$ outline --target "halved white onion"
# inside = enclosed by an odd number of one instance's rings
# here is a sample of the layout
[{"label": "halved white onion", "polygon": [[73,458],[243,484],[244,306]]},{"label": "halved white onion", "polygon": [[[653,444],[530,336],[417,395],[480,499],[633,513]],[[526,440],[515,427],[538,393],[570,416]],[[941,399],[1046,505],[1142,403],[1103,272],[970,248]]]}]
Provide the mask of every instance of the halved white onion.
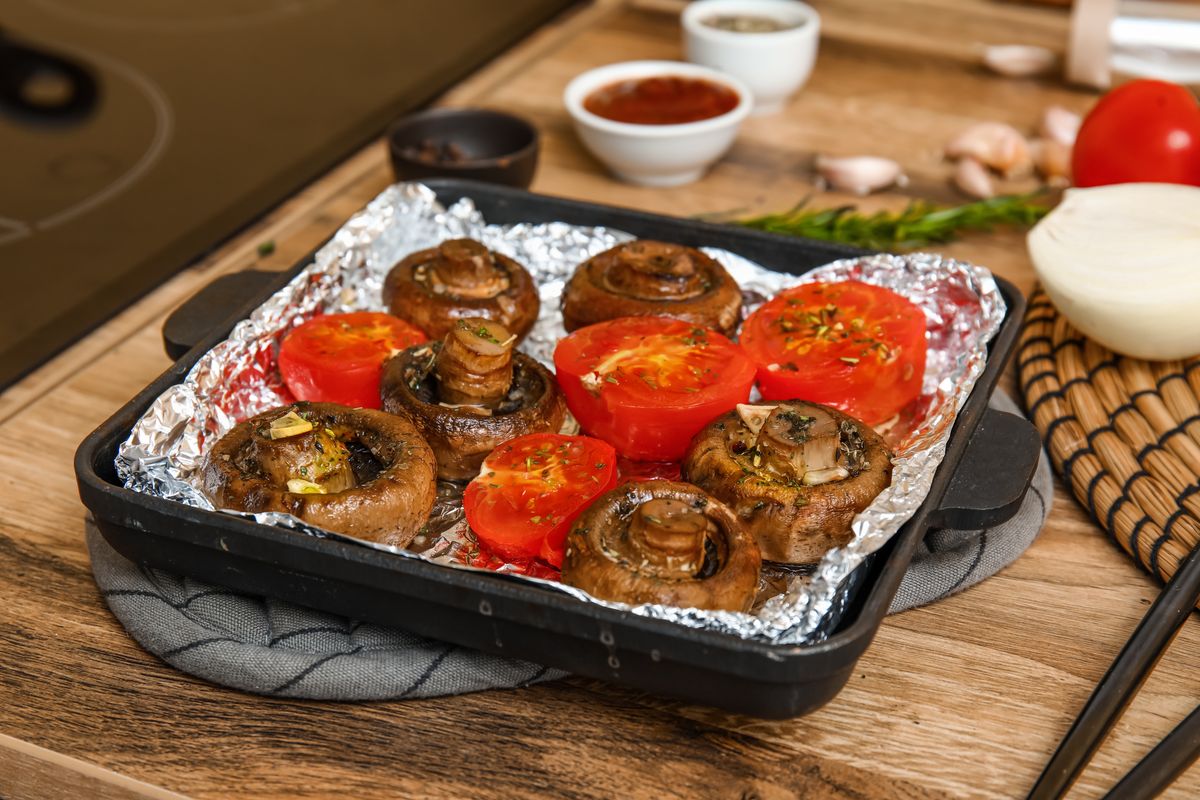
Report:
[{"label": "halved white onion", "polygon": [[1099,343],[1121,354],[1149,360],[1177,359],[1200,354],[1200,188],[1173,184],[1134,183],[1068,190],[1060,204],[1031,230],[1027,239],[1030,255],[1041,283],[1056,306],[1076,328]]}]

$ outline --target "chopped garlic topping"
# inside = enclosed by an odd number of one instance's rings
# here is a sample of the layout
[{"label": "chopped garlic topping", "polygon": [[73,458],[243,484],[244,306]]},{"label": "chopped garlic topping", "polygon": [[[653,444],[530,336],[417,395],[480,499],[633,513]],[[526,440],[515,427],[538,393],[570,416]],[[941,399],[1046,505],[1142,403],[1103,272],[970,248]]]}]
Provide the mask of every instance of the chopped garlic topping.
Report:
[{"label": "chopped garlic topping", "polygon": [[269,438],[274,439],[280,439],[307,433],[313,430],[313,424],[301,417],[293,410],[271,422],[268,430]]},{"label": "chopped garlic topping", "polygon": [[767,419],[777,406],[770,405],[737,404],[736,410],[743,423],[757,436]]},{"label": "chopped garlic topping", "polygon": [[836,467],[827,469],[805,471],[802,482],[807,486],[813,486],[844,479],[849,477],[850,473],[844,467]]},{"label": "chopped garlic topping", "polygon": [[287,481],[287,487],[289,492],[303,494],[327,494],[326,488],[319,484],[306,480],[298,478],[294,478]]}]

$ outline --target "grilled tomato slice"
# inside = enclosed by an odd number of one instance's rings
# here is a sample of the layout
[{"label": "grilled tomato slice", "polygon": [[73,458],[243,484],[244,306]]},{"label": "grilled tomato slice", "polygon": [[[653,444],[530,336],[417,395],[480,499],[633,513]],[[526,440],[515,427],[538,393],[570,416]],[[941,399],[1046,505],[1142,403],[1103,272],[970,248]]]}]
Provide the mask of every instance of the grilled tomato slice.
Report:
[{"label": "grilled tomato slice", "polygon": [[381,408],[380,383],[383,363],[398,351],[427,340],[425,334],[414,326],[389,314],[374,312],[355,312],[318,316],[292,330],[282,342],[278,359],[280,371],[288,388],[297,399],[337,403],[352,407]]},{"label": "grilled tomato slice", "polygon": [[616,454],[609,444],[589,437],[542,433],[517,437],[496,447],[483,462],[480,474],[469,483],[462,498],[465,516],[480,543],[494,554],[508,561],[526,561],[537,558],[558,568],[562,563],[566,537],[572,523],[595,498],[615,486],[617,474]]},{"label": "grilled tomato slice", "polygon": [[921,309],[894,291],[856,281],[808,283],[784,291],[752,313],[741,330],[740,343],[757,368],[758,385],[765,400],[806,400],[833,406],[871,425],[889,420],[920,394],[926,357],[925,318]]},{"label": "grilled tomato slice", "polygon": [[553,355],[559,383],[570,410],[585,431],[612,444],[620,454],[634,460],[669,461],[681,459],[692,437],[711,419],[747,401],[756,370],[739,346],[719,333],[678,320],[661,317],[625,317],[578,329],[559,342]]}]

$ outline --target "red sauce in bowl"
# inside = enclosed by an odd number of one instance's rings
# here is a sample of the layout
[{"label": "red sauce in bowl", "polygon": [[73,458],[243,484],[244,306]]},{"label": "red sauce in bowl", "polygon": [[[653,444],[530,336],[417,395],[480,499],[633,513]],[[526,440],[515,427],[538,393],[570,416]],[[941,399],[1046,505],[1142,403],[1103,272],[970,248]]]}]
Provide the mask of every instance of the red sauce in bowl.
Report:
[{"label": "red sauce in bowl", "polygon": [[618,122],[651,125],[667,125],[693,122],[718,117],[734,109],[739,104],[739,95],[727,86],[703,79],[672,76],[661,76],[618,81],[592,91],[583,101],[584,108],[595,115]]}]

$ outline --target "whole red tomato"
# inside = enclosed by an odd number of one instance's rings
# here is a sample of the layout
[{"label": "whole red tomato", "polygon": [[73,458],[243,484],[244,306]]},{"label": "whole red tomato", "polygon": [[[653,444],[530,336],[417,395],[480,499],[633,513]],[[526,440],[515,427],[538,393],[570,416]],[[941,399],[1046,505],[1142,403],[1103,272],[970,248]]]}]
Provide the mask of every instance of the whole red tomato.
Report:
[{"label": "whole red tomato", "polygon": [[1083,187],[1132,182],[1155,182],[1200,185],[1200,107],[1191,92],[1182,86],[1158,80],[1135,80],[1110,91],[1093,108],[1082,122],[1072,153],[1073,182],[1077,186]]}]

